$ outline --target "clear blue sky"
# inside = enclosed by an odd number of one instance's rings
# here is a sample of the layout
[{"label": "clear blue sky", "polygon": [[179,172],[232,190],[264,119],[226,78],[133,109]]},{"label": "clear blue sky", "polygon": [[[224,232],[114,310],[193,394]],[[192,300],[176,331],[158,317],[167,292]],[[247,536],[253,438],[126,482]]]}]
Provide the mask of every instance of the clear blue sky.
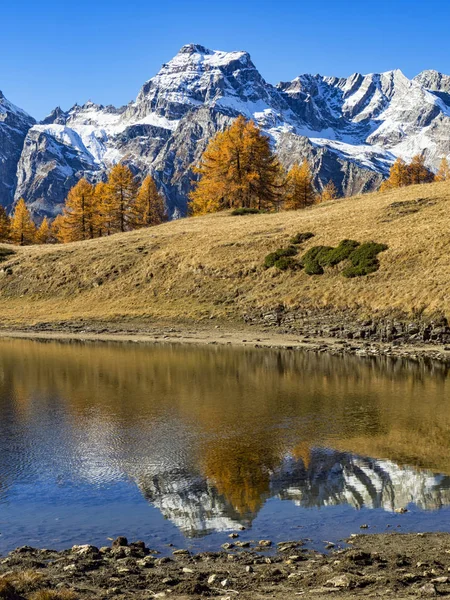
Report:
[{"label": "clear blue sky", "polygon": [[304,72],[346,76],[356,71],[365,73],[400,68],[409,77],[429,67],[450,73],[449,31],[450,25],[450,0],[217,0],[120,0],[79,0],[75,3],[56,0],[2,0],[0,15],[2,58],[0,64],[0,88],[9,99],[40,120],[59,104],[64,109],[89,100],[104,104],[122,105],[135,98],[141,85],[148,79],[186,43],[195,42],[214,49],[231,50],[247,50],[263,76],[271,83],[291,79]]}]

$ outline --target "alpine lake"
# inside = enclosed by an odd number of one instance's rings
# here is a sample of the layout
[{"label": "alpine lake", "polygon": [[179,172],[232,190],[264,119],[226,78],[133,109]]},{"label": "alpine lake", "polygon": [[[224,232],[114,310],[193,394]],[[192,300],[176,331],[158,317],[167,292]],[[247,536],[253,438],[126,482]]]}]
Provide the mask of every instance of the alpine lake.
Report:
[{"label": "alpine lake", "polygon": [[141,540],[163,553],[177,547],[198,551],[219,548],[233,531],[243,540],[307,540],[310,547],[322,549],[331,542],[338,544],[352,533],[447,531],[450,525],[450,371],[445,365],[385,358],[336,357],[297,351],[219,347],[58,342],[6,339],[0,340],[0,555],[22,545],[61,549],[77,544],[109,545],[109,539],[124,535],[131,540]]}]

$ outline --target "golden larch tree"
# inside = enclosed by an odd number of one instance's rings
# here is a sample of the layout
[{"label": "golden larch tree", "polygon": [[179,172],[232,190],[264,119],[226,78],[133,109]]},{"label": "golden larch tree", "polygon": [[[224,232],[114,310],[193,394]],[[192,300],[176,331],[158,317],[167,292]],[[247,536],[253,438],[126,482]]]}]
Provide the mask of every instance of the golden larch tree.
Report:
[{"label": "golden larch tree", "polygon": [[113,215],[108,213],[108,186],[106,182],[101,181],[95,185],[94,192],[94,201],[96,206],[98,219],[97,226],[97,233],[100,238],[105,235],[109,235],[112,233],[113,219]]},{"label": "golden larch tree", "polygon": [[157,188],[154,180],[149,174],[143,181],[140,187],[135,200],[131,206],[132,218],[132,224],[133,228],[139,228],[157,225],[167,220],[164,198]]},{"label": "golden larch tree", "polygon": [[23,198],[20,198],[15,208],[15,210],[11,220],[10,237],[13,242],[20,245],[29,245],[35,243],[36,227],[33,221]]},{"label": "golden larch tree", "polygon": [[407,186],[411,183],[409,171],[408,166],[401,158],[397,158],[397,159],[391,167],[389,177],[381,184],[380,189],[381,192],[387,191],[395,188]]},{"label": "golden larch tree", "polygon": [[450,167],[448,161],[446,157],[443,157],[441,160],[440,165],[435,177],[435,181],[441,182],[444,181],[449,181],[450,179]]},{"label": "golden larch tree", "polygon": [[321,202],[325,202],[333,200],[337,198],[338,198],[338,191],[333,181],[331,179],[324,188],[323,188],[321,196]]},{"label": "golden larch tree", "polygon": [[64,222],[61,228],[60,234],[64,242],[70,242],[95,238],[96,233],[98,216],[98,212],[95,201],[94,186],[82,177],[76,185],[72,187],[68,194],[63,212],[63,216]]},{"label": "golden larch tree", "polygon": [[9,240],[10,236],[10,220],[4,207],[0,205],[0,242],[4,242]]},{"label": "golden larch tree", "polygon": [[276,204],[281,192],[281,168],[277,159],[271,149],[269,138],[263,134],[253,121],[248,121],[240,115],[225,132],[219,132],[209,143],[198,166],[193,169],[200,177],[190,195],[190,212],[195,215],[231,208],[261,208],[271,209]]},{"label": "golden larch tree", "polygon": [[133,174],[129,167],[121,164],[116,164],[109,174],[103,208],[104,219],[109,225],[109,232],[111,233],[127,231],[130,227],[132,219],[132,207],[135,202],[137,193],[137,183]]},{"label": "golden larch tree", "polygon": [[293,210],[302,209],[313,204],[315,200],[315,193],[313,183],[313,178],[308,161],[304,159],[301,165],[295,163],[288,172],[286,183],[285,198],[284,208],[287,210]]},{"label": "golden larch tree", "polygon": [[429,183],[434,181],[434,174],[425,165],[425,161],[424,156],[419,154],[414,156],[408,166],[408,170],[409,174],[410,184],[418,184]]},{"label": "golden larch tree", "polygon": [[64,243],[65,239],[67,235],[65,231],[65,220],[62,214],[58,214],[54,219],[51,224],[51,241],[55,242]]},{"label": "golden larch tree", "polygon": [[51,232],[51,228],[48,220],[46,216],[42,222],[37,231],[35,240],[37,244],[45,244],[50,243],[52,237]]}]

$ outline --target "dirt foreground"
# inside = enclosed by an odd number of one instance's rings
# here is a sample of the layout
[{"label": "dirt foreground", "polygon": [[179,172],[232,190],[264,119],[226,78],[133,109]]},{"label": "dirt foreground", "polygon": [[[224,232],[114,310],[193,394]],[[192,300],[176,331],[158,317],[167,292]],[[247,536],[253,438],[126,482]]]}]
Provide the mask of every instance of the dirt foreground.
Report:
[{"label": "dirt foreground", "polygon": [[176,600],[207,597],[224,599],[241,598],[247,600],[266,598],[289,600],[299,597],[321,599],[333,597],[343,599],[363,597],[398,599],[432,597],[450,597],[450,533],[436,534],[402,534],[354,535],[348,540],[349,548],[324,554],[304,549],[302,540],[278,543],[276,550],[268,539],[250,544],[239,542],[239,534],[217,552],[208,552],[192,555],[185,549],[172,549],[172,556],[159,556],[158,551],[147,548],[143,542],[128,543],[125,537],[113,541],[112,547],[76,546],[69,550],[59,552],[22,547],[0,560],[0,598],[7,600],[29,599],[34,600],[69,600],[79,598],[129,598],[142,599],[167,597]]}]

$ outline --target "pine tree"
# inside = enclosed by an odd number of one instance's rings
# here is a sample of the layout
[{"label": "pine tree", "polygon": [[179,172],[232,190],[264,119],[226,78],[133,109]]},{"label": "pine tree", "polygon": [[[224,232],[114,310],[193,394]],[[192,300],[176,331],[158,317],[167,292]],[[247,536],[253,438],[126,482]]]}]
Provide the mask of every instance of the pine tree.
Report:
[{"label": "pine tree", "polygon": [[8,216],[4,207],[0,205],[0,242],[4,242],[9,240],[10,236],[10,220]]},{"label": "pine tree", "polygon": [[434,180],[434,175],[425,165],[425,160],[423,155],[415,155],[408,166],[409,179],[411,184],[418,184],[429,183]]},{"label": "pine tree", "polygon": [[331,179],[324,188],[323,188],[321,196],[321,202],[325,202],[333,200],[337,198],[338,198],[338,192],[336,187],[333,181]]},{"label": "pine tree", "polygon": [[400,158],[398,158],[391,167],[390,171],[389,178],[384,181],[383,182],[380,187],[380,191],[383,192],[392,189],[405,186],[410,185],[411,181],[408,167],[404,161]]},{"label": "pine tree", "polygon": [[159,224],[167,220],[164,198],[158,191],[155,182],[149,174],[144,180],[141,185],[135,200],[131,207],[132,217],[132,224],[133,228],[147,227]]},{"label": "pine tree", "polygon": [[36,244],[45,244],[50,243],[51,239],[51,229],[47,217],[45,217],[42,222],[36,233]]},{"label": "pine tree", "polygon": [[63,212],[64,223],[60,233],[64,242],[69,242],[90,239],[94,238],[96,233],[98,217],[98,212],[95,203],[94,186],[83,178],[69,191]]},{"label": "pine tree", "polygon": [[36,228],[23,198],[20,198],[17,204],[11,221],[10,234],[11,240],[15,243],[21,245],[27,245],[35,243]]},{"label": "pine tree", "polygon": [[126,165],[118,164],[112,168],[108,179],[103,207],[103,212],[105,223],[107,223],[108,233],[122,232],[127,231],[130,227],[132,216],[132,207],[135,202],[137,193],[137,184],[132,172]]},{"label": "pine tree", "polygon": [[448,161],[446,157],[443,157],[441,161],[440,165],[435,177],[435,181],[441,182],[444,181],[449,181],[450,179],[450,167]]},{"label": "pine tree", "polygon": [[190,196],[191,201],[190,210],[195,215],[231,208],[265,208],[270,209],[277,204],[281,190],[280,178],[281,168],[277,159],[271,150],[269,138],[263,134],[254,123],[240,115],[226,131],[220,132],[211,140],[202,157],[200,165],[193,170],[201,176]]},{"label": "pine tree", "polygon": [[305,208],[313,204],[315,200],[315,194],[313,184],[313,177],[307,160],[305,159],[300,166],[298,163],[293,165],[289,171],[287,176],[285,198],[285,204],[284,206],[286,210],[295,210]]}]

